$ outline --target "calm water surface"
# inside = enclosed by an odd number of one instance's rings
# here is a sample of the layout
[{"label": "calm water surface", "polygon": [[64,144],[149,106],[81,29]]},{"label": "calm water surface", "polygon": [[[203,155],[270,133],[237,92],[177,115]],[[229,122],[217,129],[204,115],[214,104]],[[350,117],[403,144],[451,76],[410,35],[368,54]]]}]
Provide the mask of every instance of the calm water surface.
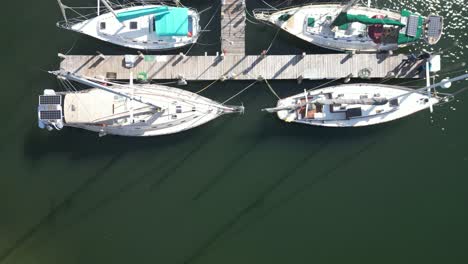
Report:
[{"label": "calm water surface", "polygon": [[[468,263],[468,245],[468,153],[467,132],[468,94],[460,95],[453,104],[438,108],[433,114],[425,111],[400,121],[375,127],[355,129],[325,129],[282,123],[273,116],[260,112],[261,108],[274,105],[275,99],[263,84],[257,84],[232,103],[244,103],[248,111],[242,116],[225,116],[202,127],[172,136],[145,138],[99,137],[94,133],[69,128],[51,133],[38,129],[36,117],[37,96],[44,89],[60,89],[55,79],[43,71],[58,68],[57,52],[66,52],[72,47],[72,54],[93,54],[97,49],[109,55],[133,52],[55,28],[55,23],[61,16],[55,0],[39,1],[26,0],[3,2],[2,26],[2,121],[0,156],[2,171],[0,178],[0,264],[48,263],[234,263]],[[417,9],[426,14],[437,10],[447,18],[447,34],[435,49],[444,53],[444,72],[458,70],[467,59],[468,41],[466,26],[467,9],[461,0],[416,2],[416,1],[378,1],[380,7]],[[276,30],[262,25],[249,24],[247,28],[248,54],[258,54],[270,45]],[[273,54],[324,53],[330,51],[307,45],[281,32],[270,50]],[[199,41],[210,46],[196,46],[191,54],[215,53],[219,48],[219,20],[214,20],[209,32]],[[227,99],[250,82],[226,82],[212,87],[204,95],[217,100]],[[282,97],[316,86],[321,82],[284,82],[270,82]],[[204,26],[216,8],[218,1],[186,0],[185,4],[202,10],[210,6],[202,21]],[[94,0],[69,0],[68,5],[94,5]],[[195,91],[208,84],[195,82],[184,88]],[[248,0],[248,8],[265,7],[260,1]],[[282,1],[268,1],[276,6]],[[456,85],[453,91],[464,86]]]}]

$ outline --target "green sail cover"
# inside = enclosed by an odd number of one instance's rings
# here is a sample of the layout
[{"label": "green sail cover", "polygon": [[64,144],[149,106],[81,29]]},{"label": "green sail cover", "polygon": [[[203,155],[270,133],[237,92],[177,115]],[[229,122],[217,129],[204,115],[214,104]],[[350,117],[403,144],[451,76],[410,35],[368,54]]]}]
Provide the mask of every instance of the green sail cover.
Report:
[{"label": "green sail cover", "polygon": [[129,11],[125,11],[123,12],[117,13],[117,19],[121,22],[122,22],[140,17],[155,14],[168,12],[168,7],[161,6],[159,7],[148,8]]},{"label": "green sail cover", "polygon": [[344,13],[339,13],[341,14],[337,17],[333,23],[333,26],[341,26],[348,23],[357,22],[368,25],[373,25],[377,24],[384,25],[393,25],[401,27],[402,27],[406,26],[399,21],[391,19],[385,19],[371,18],[365,15],[355,15]]},{"label": "green sail cover", "polygon": [[189,25],[188,8],[171,8],[173,7],[167,9],[167,12],[161,13],[156,14],[155,19],[155,31],[158,36],[187,36],[189,32]]}]

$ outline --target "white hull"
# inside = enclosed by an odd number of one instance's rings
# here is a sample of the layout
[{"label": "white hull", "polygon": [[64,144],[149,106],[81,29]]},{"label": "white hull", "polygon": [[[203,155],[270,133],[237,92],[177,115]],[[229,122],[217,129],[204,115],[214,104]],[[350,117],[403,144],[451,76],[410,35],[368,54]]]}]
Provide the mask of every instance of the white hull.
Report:
[{"label": "white hull", "polygon": [[[179,89],[165,86],[149,84],[145,85],[135,85],[134,89],[126,88],[112,88],[116,93],[126,94],[142,99],[150,105],[139,102],[95,88],[77,92],[55,93],[61,96],[61,103],[52,107],[39,104],[39,125],[44,128],[49,124],[58,129],[54,124],[60,123],[62,127],[74,127],[100,133],[100,135],[112,135],[138,137],[157,136],[178,133],[204,124],[211,121],[224,114],[240,112],[242,108],[226,106],[217,102],[193,93]],[[62,120],[41,120],[41,110],[63,110]],[[157,108],[152,106],[157,104]]]},{"label": "white hull", "polygon": [[[199,23],[200,19],[196,11],[189,9],[188,13],[191,20],[192,32],[192,36],[157,36],[154,31],[155,30],[152,19],[152,15],[143,16],[122,22],[119,22],[112,13],[106,13],[90,19],[76,23],[68,23],[59,22],[58,26],[69,30],[84,34],[103,41],[128,48],[143,50],[150,50],[154,51],[175,49],[190,45],[196,42],[200,33]],[[118,13],[125,12],[130,12],[150,8],[160,7],[160,5],[145,5],[125,8],[114,11]],[[130,26],[131,23],[136,23],[137,27],[132,29]]]},{"label": "white hull", "polygon": [[[357,22],[350,23],[347,29],[332,26],[333,21],[340,13],[342,9],[342,5],[332,4],[316,4],[292,8],[270,13],[259,11],[255,13],[256,18],[267,22],[305,41],[315,45],[329,49],[341,51],[371,52],[397,50],[396,49],[407,46],[416,42],[402,43],[398,43],[398,32],[388,34],[385,41],[377,43],[370,36],[368,32],[368,26]],[[401,14],[397,12],[390,11],[360,6],[354,6],[348,12],[348,14],[355,15],[363,15],[368,17],[383,16],[396,21],[404,20]],[[435,44],[440,36],[436,39],[431,40],[431,44]],[[314,20],[313,25],[308,24],[309,19]],[[280,19],[285,16],[291,16],[287,19]]]},{"label": "white hull", "polygon": [[[365,98],[397,98],[396,101],[390,101],[383,105],[348,104],[334,105],[323,105],[322,109],[318,110],[309,108],[308,111],[304,109],[306,107],[278,111],[277,114],[279,118],[285,121],[299,123],[308,125],[328,127],[358,127],[375,125],[403,118],[418,112],[429,108],[433,105],[439,103],[439,99],[429,95],[401,87],[378,84],[351,84],[331,87],[307,92],[309,101],[319,97],[358,100]],[[298,104],[301,100],[305,101],[305,94],[301,93],[278,101],[277,107],[280,108]],[[348,110],[358,109],[359,115],[349,116]]]}]

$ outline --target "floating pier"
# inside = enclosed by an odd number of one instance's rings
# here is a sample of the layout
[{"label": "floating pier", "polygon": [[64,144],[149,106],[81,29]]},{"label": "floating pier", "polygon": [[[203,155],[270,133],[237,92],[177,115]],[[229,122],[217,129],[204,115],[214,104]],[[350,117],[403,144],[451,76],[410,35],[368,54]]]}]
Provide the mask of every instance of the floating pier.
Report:
[{"label": "floating pier", "polygon": [[419,69],[425,62],[421,61],[409,63],[406,55],[362,54],[349,55],[345,54],[319,54],[315,55],[266,55],[248,56],[244,55],[216,56],[153,55],[147,55],[138,57],[132,66],[126,66],[125,56],[105,56],[104,59],[101,55],[87,56],[62,56],[61,69],[90,77],[101,77],[109,79],[129,79],[131,72],[140,79],[151,80],[159,80],[182,79],[193,81],[201,81],[222,79],[253,80],[260,78],[271,80],[298,80],[305,79],[314,80],[343,78],[350,76],[356,78],[385,78],[389,77],[402,78],[420,78]]}]

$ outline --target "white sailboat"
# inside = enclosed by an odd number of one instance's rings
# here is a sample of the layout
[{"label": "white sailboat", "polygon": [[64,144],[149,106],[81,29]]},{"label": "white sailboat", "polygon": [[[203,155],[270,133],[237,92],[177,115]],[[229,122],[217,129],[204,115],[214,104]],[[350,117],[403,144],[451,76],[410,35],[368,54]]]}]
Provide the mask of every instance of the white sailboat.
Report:
[{"label": "white sailboat", "polygon": [[57,71],[52,73],[58,76],[59,80],[70,86],[72,81],[80,83],[94,88],[78,91],[72,89],[66,92],[56,92],[52,90],[46,90],[39,97],[38,115],[40,128],[51,130],[55,129],[59,130],[67,126],[98,132],[100,136],[107,135],[132,136],[156,136],[177,133],[202,125],[222,115],[232,113],[242,113],[244,110],[243,106],[227,106],[194,93],[175,88],[160,85],[148,84],[134,84],[132,79],[129,85],[120,84],[77,75],[63,71]]},{"label": "white sailboat", "polygon": [[463,75],[452,79],[446,79],[439,83],[431,85],[430,81],[429,62],[427,68],[427,86],[423,88],[415,90],[404,87],[380,84],[352,84],[333,86],[309,91],[279,100],[276,107],[263,110],[272,113],[276,113],[281,120],[315,126],[332,127],[359,127],[379,124],[399,119],[413,114],[426,109],[432,109],[434,105],[449,101],[453,96],[449,94],[441,94],[436,91],[436,87],[449,88],[452,82],[467,79],[468,74]]},{"label": "white sailboat", "polygon": [[370,0],[368,6],[357,5],[358,0],[352,0],[347,5],[333,4],[312,4],[280,10],[271,10],[259,9],[254,11],[255,18],[266,22],[282,29],[289,33],[315,45],[334,50],[357,52],[367,52],[390,51],[416,43],[422,39],[431,45],[436,44],[441,39],[443,28],[443,18],[435,15],[425,17],[407,10],[398,11],[390,11],[370,7]]},{"label": "white sailboat", "polygon": [[[114,9],[109,0],[97,0],[97,14],[83,15],[71,19],[67,17],[66,10],[70,9],[78,13],[74,8],[66,6],[62,3],[62,0],[57,0],[65,20],[57,23],[58,27],[77,32],[96,38],[100,40],[124,47],[142,50],[151,50],[153,51],[175,49],[196,43],[201,31],[199,24],[200,18],[196,10],[183,7],[178,7],[148,4],[137,5],[133,4],[119,5],[118,9]],[[101,14],[101,2],[108,12]]]}]

